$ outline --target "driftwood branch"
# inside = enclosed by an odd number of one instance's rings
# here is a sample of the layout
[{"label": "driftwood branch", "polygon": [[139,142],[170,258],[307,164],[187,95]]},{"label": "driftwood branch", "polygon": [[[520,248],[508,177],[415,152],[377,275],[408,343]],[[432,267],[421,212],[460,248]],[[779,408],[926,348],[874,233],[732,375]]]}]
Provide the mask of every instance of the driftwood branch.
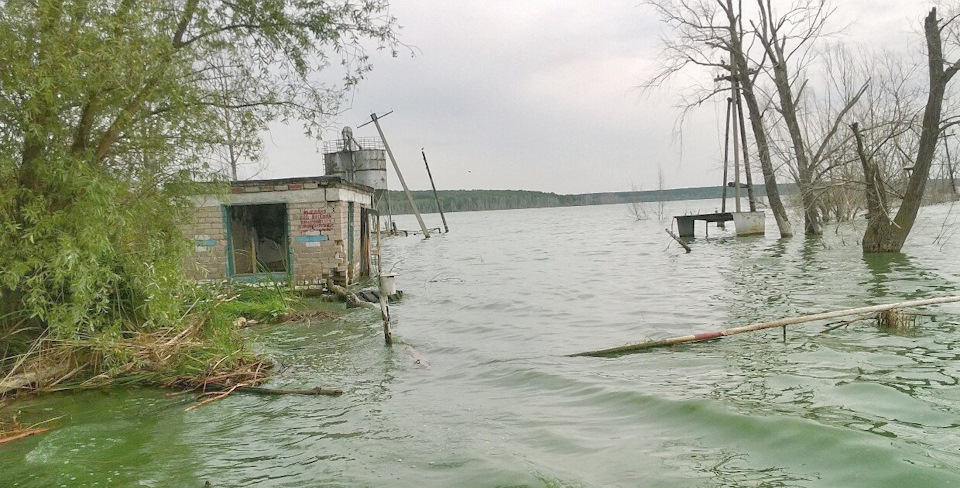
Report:
[{"label": "driftwood branch", "polygon": [[361,307],[374,309],[378,309],[379,306],[359,299],[356,295],[345,288],[335,284],[331,280],[327,280],[327,288],[331,291],[344,299],[349,305],[356,307]]},{"label": "driftwood branch", "polygon": [[226,397],[238,391],[243,392],[272,395],[296,394],[305,395],[315,395],[338,396],[342,394],[342,390],[330,390],[317,387],[310,389],[275,389],[252,386],[243,383],[239,383],[225,391],[219,392],[209,392],[201,394],[199,397],[210,396],[186,408],[185,411],[190,411],[215,401]]},{"label": "driftwood branch", "polygon": [[684,248],[687,253],[691,253],[691,249],[682,239],[669,229],[665,229],[666,233],[676,241]]},{"label": "driftwood branch", "polygon": [[58,420],[63,416],[53,418],[28,426],[23,426],[14,418],[9,429],[4,429],[4,425],[0,424],[0,445],[34,435],[49,431],[52,427],[40,427],[41,425]]},{"label": "driftwood branch", "polygon": [[246,386],[238,391],[270,395],[283,395],[288,394],[311,395],[340,396],[343,393],[342,390],[336,389],[324,389],[320,387],[316,387],[308,389],[276,389],[252,386]]},{"label": "driftwood branch", "polygon": [[187,412],[193,410],[200,407],[217,400],[224,398],[228,396],[238,389],[244,385],[242,384],[238,384],[233,386],[229,389],[225,391],[221,392],[212,392],[206,393],[201,395],[201,397],[205,395],[211,395],[210,397],[203,400],[195,404],[188,407],[183,411]]},{"label": "driftwood branch", "polygon": [[8,436],[4,437],[0,437],[0,445],[17,440],[33,435],[45,432],[50,430],[50,428],[34,428],[16,432]]},{"label": "driftwood branch", "polygon": [[581,356],[600,357],[614,356],[632,353],[684,343],[703,341],[741,333],[776,327],[784,327],[795,324],[841,317],[845,316],[887,311],[899,308],[911,307],[956,302],[960,302],[960,296],[951,296],[931,299],[908,301],[890,304],[871,306],[781,319],[773,321],[732,328],[724,330],[643,342],[631,344],[610,348],[584,352],[568,355],[568,357],[577,357]]}]

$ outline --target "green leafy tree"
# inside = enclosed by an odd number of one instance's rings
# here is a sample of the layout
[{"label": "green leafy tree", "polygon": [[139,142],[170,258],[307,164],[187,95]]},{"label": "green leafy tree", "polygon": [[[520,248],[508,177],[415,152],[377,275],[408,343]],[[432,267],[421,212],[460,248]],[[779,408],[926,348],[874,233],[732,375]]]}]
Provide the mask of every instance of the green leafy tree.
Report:
[{"label": "green leafy tree", "polygon": [[[306,133],[315,136],[346,93],[370,68],[366,52],[372,48],[396,50],[395,25],[384,0],[141,0],[0,0],[0,163],[0,345],[14,330],[50,331],[61,337],[75,337],[107,330],[119,331],[172,323],[181,311],[176,295],[181,282],[182,253],[187,245],[176,225],[189,204],[190,182],[213,176],[209,162],[229,144],[238,153],[254,154],[259,146],[259,131],[274,121],[302,121]],[[330,76],[327,68],[338,63],[340,76]]]}]

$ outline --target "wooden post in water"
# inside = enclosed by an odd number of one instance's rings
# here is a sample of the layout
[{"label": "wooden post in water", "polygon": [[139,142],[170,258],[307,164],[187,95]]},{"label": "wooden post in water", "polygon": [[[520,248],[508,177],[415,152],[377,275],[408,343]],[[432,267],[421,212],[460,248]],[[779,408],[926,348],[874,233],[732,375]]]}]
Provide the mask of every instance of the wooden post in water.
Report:
[{"label": "wooden post in water", "polygon": [[438,210],[440,214],[444,227],[444,233],[448,233],[449,231],[442,209],[429,165],[426,158],[424,148],[422,148],[421,151],[433,192],[437,205]]},{"label": "wooden post in water", "polygon": [[384,293],[384,284],[382,278],[383,270],[381,240],[380,224],[378,213],[377,224],[377,231],[376,235],[377,241],[377,267],[378,285],[380,292],[380,306],[383,323],[384,338],[387,345],[392,345],[392,333],[390,329],[390,318],[388,305]]},{"label": "wooden post in water", "polygon": [[[379,124],[377,115],[374,112],[371,116],[372,121],[376,127],[382,142],[394,168],[401,184],[420,226],[425,238],[430,238],[429,232],[423,221],[418,208],[403,177],[401,172],[390,147]],[[386,115],[393,112],[388,112]],[[360,127],[366,124],[362,124]]]},{"label": "wooden post in water", "polygon": [[392,333],[390,329],[390,318],[389,307],[387,302],[388,298],[385,292],[385,287],[381,269],[378,279],[380,295],[379,298],[381,312],[383,323],[384,337],[386,345],[392,345]]}]

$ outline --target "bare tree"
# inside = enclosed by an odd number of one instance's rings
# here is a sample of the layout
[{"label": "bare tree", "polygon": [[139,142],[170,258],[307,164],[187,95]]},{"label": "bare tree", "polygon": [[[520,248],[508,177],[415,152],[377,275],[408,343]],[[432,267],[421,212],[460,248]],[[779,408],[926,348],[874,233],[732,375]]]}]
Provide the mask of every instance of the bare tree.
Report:
[{"label": "bare tree", "polygon": [[634,184],[632,187],[632,198],[637,199],[627,204],[627,208],[630,215],[634,217],[636,221],[648,220],[650,216],[650,211],[645,202],[640,201],[640,194],[639,196],[640,189]]},{"label": "bare tree", "polygon": [[[769,204],[782,237],[792,236],[792,228],[778,190],[776,172],[771,155],[768,131],[763,119],[765,111],[757,94],[756,81],[761,63],[751,59],[744,41],[739,3],[735,6],[733,0],[649,0],[648,4],[658,12],[663,21],[674,29],[675,36],[663,39],[663,66],[645,86],[650,87],[658,86],[685,67],[696,67],[727,71],[733,83],[732,90],[740,92],[747,107],[747,112],[767,193]],[[699,95],[688,102],[687,109],[715,95],[724,94],[728,89],[715,87],[711,89],[701,90]]]},{"label": "bare tree", "polygon": [[230,85],[232,80],[241,76],[244,67],[233,64],[228,60],[221,58],[218,64],[211,67],[210,71],[211,75],[208,82],[211,87],[209,104],[220,129],[209,142],[210,159],[220,166],[219,172],[232,180],[238,180],[238,168],[243,165],[256,165],[261,167],[253,173],[259,173],[262,168],[262,155],[263,143],[259,133],[263,127],[244,95],[243,88]]},{"label": "bare tree", "polygon": [[823,166],[839,130],[843,118],[861,98],[867,87],[866,81],[856,91],[844,93],[842,106],[838,112],[826,114],[826,127],[815,140],[808,125],[817,125],[815,120],[801,120],[801,106],[808,81],[802,77],[803,65],[811,56],[811,45],[818,39],[824,36],[826,22],[833,10],[828,7],[827,0],[809,0],[790,4],[784,14],[776,15],[771,0],[757,0],[760,20],[752,23],[755,34],[770,61],[771,78],[776,89],[778,109],[789,137],[790,151],[796,171],[795,179],[799,189],[804,217],[804,231],[806,235],[817,235],[822,233],[818,199],[821,195],[819,181],[823,174]]},{"label": "bare tree", "polygon": [[[864,172],[868,210],[868,222],[862,242],[864,252],[899,252],[915,222],[924,194],[939,142],[940,135],[944,127],[957,123],[956,119],[943,120],[943,109],[947,86],[960,69],[960,55],[953,61],[946,61],[944,53],[945,43],[943,33],[947,34],[953,48],[957,48],[958,33],[957,16],[944,21],[938,17],[936,8],[932,8],[922,24],[926,45],[929,88],[919,130],[919,139],[916,144],[912,164],[900,205],[895,216],[891,218],[888,185],[883,178],[877,157],[871,154],[865,144],[861,127],[856,123],[851,125],[857,144],[857,153]],[[894,152],[899,155],[906,155],[908,151],[891,138],[882,142],[894,144]]]}]

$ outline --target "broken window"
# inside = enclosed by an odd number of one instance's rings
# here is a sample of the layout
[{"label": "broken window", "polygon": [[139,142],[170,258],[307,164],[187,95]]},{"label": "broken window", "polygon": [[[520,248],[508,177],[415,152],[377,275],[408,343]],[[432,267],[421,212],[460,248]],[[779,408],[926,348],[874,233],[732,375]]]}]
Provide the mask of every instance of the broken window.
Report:
[{"label": "broken window", "polygon": [[289,271],[288,253],[287,212],[286,204],[261,204],[259,205],[236,205],[228,207],[232,248],[233,274],[245,274]]}]

